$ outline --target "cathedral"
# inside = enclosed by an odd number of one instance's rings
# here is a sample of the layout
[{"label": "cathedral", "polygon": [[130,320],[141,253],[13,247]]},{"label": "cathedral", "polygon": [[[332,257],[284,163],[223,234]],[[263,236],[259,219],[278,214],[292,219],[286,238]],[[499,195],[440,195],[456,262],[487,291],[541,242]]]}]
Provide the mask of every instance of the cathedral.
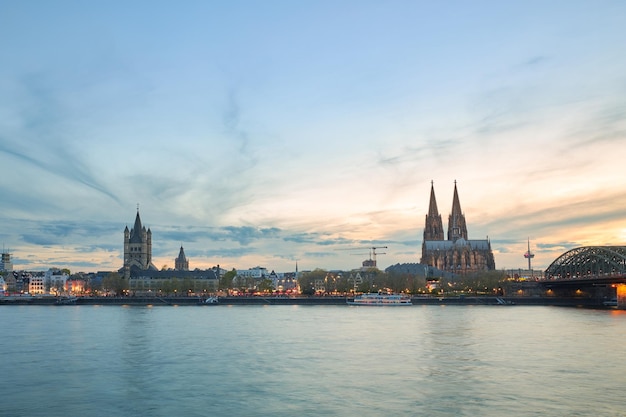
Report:
[{"label": "cathedral", "polygon": [[464,275],[487,270],[495,270],[495,263],[489,240],[469,240],[465,217],[461,209],[457,188],[455,180],[452,209],[448,219],[447,239],[444,239],[444,230],[441,216],[438,211],[434,189],[434,185],[431,181],[431,190],[428,214],[426,216],[422,247],[422,257],[420,263],[451,273]]},{"label": "cathedral", "polygon": [[124,232],[124,265],[123,267],[125,279],[135,275],[139,271],[147,271],[145,270],[158,271],[152,262],[152,233],[150,229],[146,229],[142,224],[140,219],[139,210],[137,210],[135,221],[133,228],[129,230],[126,225]]}]

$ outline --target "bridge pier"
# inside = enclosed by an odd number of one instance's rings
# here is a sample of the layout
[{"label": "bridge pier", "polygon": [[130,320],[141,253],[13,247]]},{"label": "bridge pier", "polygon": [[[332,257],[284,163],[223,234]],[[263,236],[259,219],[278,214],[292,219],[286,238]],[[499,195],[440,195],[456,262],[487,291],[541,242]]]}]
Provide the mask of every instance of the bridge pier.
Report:
[{"label": "bridge pier", "polygon": [[616,284],[617,307],[617,308],[626,310],[626,284]]}]

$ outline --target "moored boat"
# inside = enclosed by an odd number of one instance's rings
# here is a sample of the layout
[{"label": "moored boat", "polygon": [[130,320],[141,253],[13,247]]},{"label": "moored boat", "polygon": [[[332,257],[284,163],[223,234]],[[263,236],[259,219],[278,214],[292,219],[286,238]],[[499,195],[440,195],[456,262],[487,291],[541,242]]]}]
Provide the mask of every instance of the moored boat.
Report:
[{"label": "moored boat", "polygon": [[72,305],[77,303],[78,298],[74,296],[63,296],[56,299],[56,305]]},{"label": "moored boat", "polygon": [[400,294],[384,294],[371,293],[354,296],[356,297],[352,300],[347,300],[347,304],[351,305],[366,306],[411,306],[412,304],[411,300],[408,296]]},{"label": "moored boat", "polygon": [[211,296],[204,300],[201,304],[206,305],[215,305],[219,303],[219,300],[217,296]]},{"label": "moored boat", "polygon": [[614,299],[604,301],[603,304],[604,306],[609,307],[617,307],[618,303],[617,302],[617,298],[612,298]]}]

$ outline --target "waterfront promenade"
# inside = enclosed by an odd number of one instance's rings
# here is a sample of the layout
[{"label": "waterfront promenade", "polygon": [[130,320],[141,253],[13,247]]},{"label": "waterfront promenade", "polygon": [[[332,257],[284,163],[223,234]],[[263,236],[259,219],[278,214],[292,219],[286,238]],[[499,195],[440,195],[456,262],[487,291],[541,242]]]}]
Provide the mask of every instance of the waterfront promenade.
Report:
[{"label": "waterfront promenade", "polygon": [[[218,304],[204,304],[204,298],[196,297],[152,297],[134,296],[112,297],[80,297],[68,298],[62,297],[6,296],[0,298],[0,305],[128,305],[151,306],[176,306],[189,305],[208,306],[241,305],[346,305],[350,297],[340,296],[325,296],[295,297],[273,296],[268,297],[258,296],[242,296],[220,297]],[[446,297],[424,296],[413,296],[412,305],[482,305],[505,306],[525,305],[585,307],[592,308],[605,308],[601,300],[594,298],[521,296],[507,297],[481,296],[454,296]]]}]

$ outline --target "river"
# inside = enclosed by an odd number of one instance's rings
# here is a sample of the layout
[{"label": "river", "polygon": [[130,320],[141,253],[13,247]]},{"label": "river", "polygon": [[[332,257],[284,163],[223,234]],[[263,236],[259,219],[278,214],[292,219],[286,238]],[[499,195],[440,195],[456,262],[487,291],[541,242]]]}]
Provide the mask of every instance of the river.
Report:
[{"label": "river", "polygon": [[626,344],[626,311],[534,306],[420,306],[392,308],[332,306],[0,306],[0,352],[2,359],[0,416],[14,416],[465,416],[626,416],[626,363],[623,352]]}]

